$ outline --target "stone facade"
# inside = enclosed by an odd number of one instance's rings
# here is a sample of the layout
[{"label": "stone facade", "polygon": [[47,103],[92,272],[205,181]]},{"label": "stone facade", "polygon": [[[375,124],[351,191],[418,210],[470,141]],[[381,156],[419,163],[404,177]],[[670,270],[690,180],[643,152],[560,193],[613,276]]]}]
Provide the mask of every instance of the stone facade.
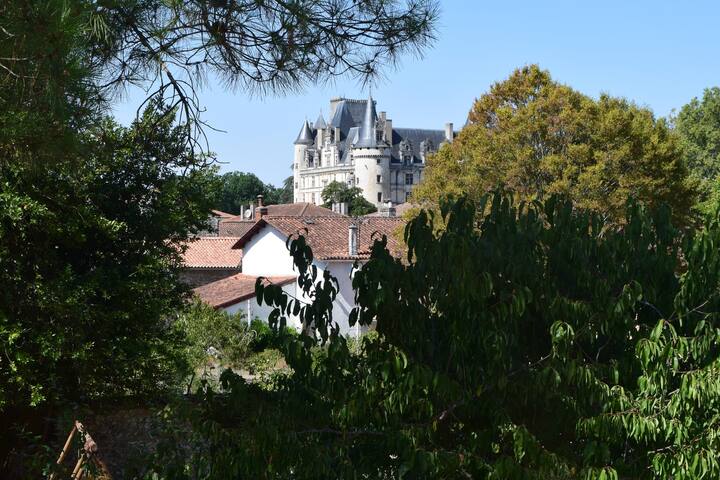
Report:
[{"label": "stone facade", "polygon": [[326,122],[321,113],[315,123],[305,122],[294,144],[294,202],[323,203],[321,196],[323,188],[332,181],[337,181],[360,188],[368,201],[379,207],[390,203],[394,205],[406,202],[413,188],[422,181],[427,155],[436,151],[443,143],[452,141],[454,136],[452,124],[448,122],[443,130],[395,128],[385,112],[376,113],[375,102],[371,97],[367,100],[335,98],[330,101],[330,121]]}]

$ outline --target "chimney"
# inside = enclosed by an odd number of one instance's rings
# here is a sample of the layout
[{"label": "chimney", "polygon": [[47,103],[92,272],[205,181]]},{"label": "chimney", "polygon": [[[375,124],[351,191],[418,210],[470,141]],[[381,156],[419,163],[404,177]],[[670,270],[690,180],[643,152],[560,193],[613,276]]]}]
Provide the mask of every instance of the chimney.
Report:
[{"label": "chimney", "polygon": [[342,214],[343,215],[347,215],[348,213],[348,203],[346,202],[341,202],[337,203],[332,203],[331,210],[336,213]]},{"label": "chimney", "polygon": [[358,226],[352,223],[348,226],[348,252],[349,256],[356,256],[358,253]]},{"label": "chimney", "polygon": [[258,214],[258,219],[260,219],[267,215],[268,211],[267,207],[263,205],[263,196],[264,195],[260,194],[257,196],[257,200],[258,208],[257,206]]},{"label": "chimney", "polygon": [[386,119],[384,125],[383,138],[388,144],[392,146],[392,120],[390,119]]},{"label": "chimney", "polygon": [[334,143],[339,143],[340,141],[341,134],[340,133],[340,129],[339,127],[335,127],[334,130]]},{"label": "chimney", "polygon": [[450,122],[445,124],[445,140],[449,142],[452,142],[454,137],[453,125],[454,124]]},{"label": "chimney", "polygon": [[395,207],[392,206],[392,202],[388,200],[388,202],[381,205],[379,211],[380,216],[385,217],[395,217],[396,215],[396,211]]},{"label": "chimney", "polygon": [[245,207],[244,205],[241,205],[240,214],[241,219],[244,219]]}]

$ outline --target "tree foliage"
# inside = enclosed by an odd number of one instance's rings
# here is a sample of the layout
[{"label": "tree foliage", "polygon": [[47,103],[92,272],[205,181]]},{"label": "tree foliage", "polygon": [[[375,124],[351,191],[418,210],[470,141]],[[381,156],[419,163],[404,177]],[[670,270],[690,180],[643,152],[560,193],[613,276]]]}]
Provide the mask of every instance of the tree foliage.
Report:
[{"label": "tree foliage", "polygon": [[[94,78],[85,78],[94,95],[112,95],[132,84],[149,90],[148,100],[160,101],[178,109],[179,122],[184,125],[185,139],[193,149],[206,147],[198,90],[210,76],[218,78],[227,86],[252,94],[284,93],[340,76],[349,76],[364,81],[372,81],[384,67],[395,65],[403,54],[420,54],[433,39],[438,10],[435,0],[308,0],[304,1],[210,0],[175,1],[149,0],[88,1],[32,0],[27,2],[6,2],[0,9],[3,29],[0,38],[9,52],[0,59],[0,69],[9,80],[23,83],[42,82],[61,93],[69,84],[63,80],[80,69],[88,69]],[[24,55],[27,45],[39,48],[49,59],[70,46],[67,69],[55,69],[59,64],[43,65]],[[48,32],[60,26],[63,36],[47,37]]]},{"label": "tree foliage", "polygon": [[91,398],[100,395],[115,395],[157,388],[158,380],[167,384],[176,374],[178,360],[172,346],[174,328],[165,320],[180,304],[184,289],[179,283],[174,272],[180,262],[177,244],[204,226],[210,203],[204,192],[211,181],[210,172],[195,170],[182,175],[176,173],[192,164],[178,128],[171,126],[172,117],[149,109],[141,121],[126,129],[106,120],[80,139],[83,158],[47,165],[39,172],[16,163],[0,167],[0,284],[4,285],[0,297],[0,330],[3,344],[13,355],[2,357],[0,408]]},{"label": "tree foliage", "polygon": [[265,184],[253,173],[234,171],[219,176],[217,194],[216,209],[233,214],[240,214],[242,206],[248,207],[257,205],[257,195],[263,195],[263,201],[265,205],[292,203],[293,199],[293,177],[289,177],[284,180],[282,186],[276,187],[269,183]]},{"label": "tree foliage", "polygon": [[683,106],[675,120],[676,129],[680,136],[684,152],[684,157],[692,177],[699,185],[699,206],[701,210],[711,210],[720,196],[720,190],[718,186],[720,170],[720,88],[714,87],[705,90],[702,99],[695,98],[687,104]]},{"label": "tree foliage", "polygon": [[273,189],[272,185],[265,185],[255,174],[236,171],[223,174],[219,179],[219,188],[217,209],[229,213],[236,214],[240,214],[241,206],[247,207],[256,205],[258,195],[262,195],[266,198],[270,197],[269,193],[271,193]]},{"label": "tree foliage", "polygon": [[[421,212],[405,228],[409,256],[404,261],[391,257],[382,240],[375,243],[370,260],[353,277],[357,305],[350,320],[366,325],[375,323],[379,336],[365,339],[359,356],[352,354],[333,323],[331,306],[338,288],[335,280],[311,267],[312,254],[302,238],[288,240],[304,292],[315,300],[310,306],[285,295],[280,287],[258,285],[258,298],[277,307],[271,321],[279,327],[291,312],[303,319],[307,336],[285,343],[284,353],[295,374],[274,391],[264,391],[227,372],[222,395],[203,389],[200,407],[191,411],[194,427],[189,458],[171,442],[165,444],[155,468],[165,478],[219,478],[231,476],[314,478],[587,478],[713,478],[720,474],[717,456],[718,337],[720,258],[714,246],[720,239],[720,216],[714,214],[700,231],[685,234],[671,225],[669,209],[649,210],[635,202],[627,206],[624,226],[614,226],[555,197],[545,202],[519,203],[501,193],[474,203],[465,199],[442,203],[439,211]],[[318,354],[314,345],[318,339],[326,345]]]},{"label": "tree foliage", "polygon": [[516,70],[508,79],[495,84],[475,102],[468,116],[468,123],[453,142],[430,159],[424,181],[413,194],[417,200],[434,203],[445,194],[466,194],[475,199],[502,184],[516,193],[519,200],[531,200],[555,194],[567,195],[575,205],[617,221],[624,211],[625,203],[630,196],[649,206],[669,204],[679,219],[686,215],[694,200],[694,190],[688,180],[678,139],[664,119],[655,119],[652,113],[625,100],[604,95],[595,100],[553,80],[547,72],[534,65]]},{"label": "tree foliage", "polygon": [[321,194],[325,208],[331,208],[334,203],[346,203],[348,206],[348,214],[352,216],[361,216],[376,212],[377,208],[363,197],[362,190],[358,187],[349,187],[344,183],[337,181],[332,181],[325,186]]}]

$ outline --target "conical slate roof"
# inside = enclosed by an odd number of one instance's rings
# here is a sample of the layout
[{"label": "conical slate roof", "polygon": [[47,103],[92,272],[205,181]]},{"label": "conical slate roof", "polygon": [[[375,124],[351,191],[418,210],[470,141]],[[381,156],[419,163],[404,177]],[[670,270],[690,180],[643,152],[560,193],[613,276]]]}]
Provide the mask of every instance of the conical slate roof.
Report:
[{"label": "conical slate roof", "polygon": [[377,119],[374,102],[371,95],[367,101],[365,113],[362,124],[360,128],[359,139],[355,146],[361,148],[373,148],[377,147],[376,130],[376,121]]},{"label": "conical slate roof", "polygon": [[310,145],[314,143],[312,130],[310,128],[308,121],[306,120],[294,144],[303,144]]},{"label": "conical slate roof", "polygon": [[318,130],[321,129],[327,128],[327,125],[323,117],[322,113],[320,113],[319,116],[314,125],[314,128]]}]

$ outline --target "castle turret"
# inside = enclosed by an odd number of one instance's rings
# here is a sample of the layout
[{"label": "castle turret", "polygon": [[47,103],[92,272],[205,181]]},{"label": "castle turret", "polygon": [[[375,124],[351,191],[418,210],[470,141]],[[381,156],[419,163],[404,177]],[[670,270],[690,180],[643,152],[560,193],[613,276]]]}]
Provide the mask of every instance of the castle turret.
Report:
[{"label": "castle turret", "polygon": [[377,119],[374,102],[371,95],[367,102],[362,124],[359,130],[357,142],[353,146],[352,154],[355,163],[354,168],[357,185],[362,189],[364,197],[370,202],[377,205],[390,200],[390,164],[390,152],[387,144],[378,140]]},{"label": "castle turret", "polygon": [[306,119],[294,144],[293,183],[294,181],[294,193],[293,197],[294,202],[300,202],[304,201],[300,196],[299,190],[300,188],[300,171],[305,168],[306,155],[308,147],[314,143],[312,131]]},{"label": "castle turret", "polygon": [[319,116],[314,125],[317,133],[316,139],[316,143],[319,147],[323,146],[325,142],[327,125],[323,117],[322,113],[320,113]]}]

